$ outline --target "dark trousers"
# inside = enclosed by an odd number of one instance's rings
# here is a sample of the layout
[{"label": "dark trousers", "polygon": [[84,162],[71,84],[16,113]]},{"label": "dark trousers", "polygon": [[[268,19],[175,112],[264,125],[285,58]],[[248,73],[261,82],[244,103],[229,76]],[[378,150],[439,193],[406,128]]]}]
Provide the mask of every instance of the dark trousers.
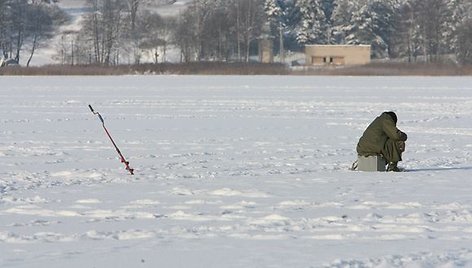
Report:
[{"label": "dark trousers", "polygon": [[405,142],[403,141],[394,141],[390,139],[388,139],[385,144],[383,149],[382,152],[383,157],[390,163],[391,162],[397,162],[402,160],[402,154],[405,150]]}]

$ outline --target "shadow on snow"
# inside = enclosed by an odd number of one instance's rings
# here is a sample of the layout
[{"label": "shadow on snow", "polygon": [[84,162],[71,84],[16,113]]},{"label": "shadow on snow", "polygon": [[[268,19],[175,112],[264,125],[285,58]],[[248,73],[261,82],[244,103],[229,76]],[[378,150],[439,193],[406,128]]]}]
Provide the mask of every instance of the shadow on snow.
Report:
[{"label": "shadow on snow", "polygon": [[461,170],[472,170],[472,166],[468,166],[470,167],[446,167],[428,168],[424,168],[410,169],[406,169],[407,172],[415,172],[432,171],[444,171]]}]

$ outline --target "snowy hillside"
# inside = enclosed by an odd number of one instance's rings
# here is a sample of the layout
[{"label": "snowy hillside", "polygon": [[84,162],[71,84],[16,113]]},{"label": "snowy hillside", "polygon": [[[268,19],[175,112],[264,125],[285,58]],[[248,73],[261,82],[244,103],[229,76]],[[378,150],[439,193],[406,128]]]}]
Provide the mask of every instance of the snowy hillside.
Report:
[{"label": "snowy hillside", "polygon": [[[89,13],[90,9],[87,5],[86,0],[60,0],[57,5],[71,16],[71,22],[68,24],[61,27],[58,31],[55,38],[45,47],[38,49],[33,58],[31,65],[34,66],[41,66],[41,65],[58,63],[57,59],[61,38],[62,33],[72,31],[78,31],[81,26],[80,24],[83,18],[83,15]],[[164,0],[158,0],[156,1],[152,1],[143,6],[143,8],[149,9],[163,16],[176,16],[193,0],[178,0],[174,1]]]},{"label": "snowy hillside", "polygon": [[[380,77],[162,76],[123,76],[119,77],[0,77],[0,84],[9,86],[0,88],[0,159],[0,267],[7,267],[276,267],[472,267],[472,185],[470,181],[472,154],[472,79],[468,77],[421,78],[417,77]],[[352,172],[347,169],[356,157],[355,146],[365,127],[384,110],[395,110],[399,117],[399,128],[409,134],[403,165],[409,172],[402,173]],[[136,170],[134,176],[128,175],[107,137],[97,117],[89,111],[88,103],[103,115],[107,126],[121,150]]]}]

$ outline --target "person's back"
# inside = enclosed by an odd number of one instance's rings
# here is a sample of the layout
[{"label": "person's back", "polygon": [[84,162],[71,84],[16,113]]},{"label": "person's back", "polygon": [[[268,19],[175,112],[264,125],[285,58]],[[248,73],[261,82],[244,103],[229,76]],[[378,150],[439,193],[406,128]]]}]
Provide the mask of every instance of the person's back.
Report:
[{"label": "person's back", "polygon": [[405,142],[407,139],[407,135],[396,127],[397,117],[394,112],[384,112],[371,123],[364,132],[357,145],[357,153],[362,156],[382,155],[386,159],[389,164],[388,171],[399,171],[397,163],[402,160],[401,155],[405,148]]}]

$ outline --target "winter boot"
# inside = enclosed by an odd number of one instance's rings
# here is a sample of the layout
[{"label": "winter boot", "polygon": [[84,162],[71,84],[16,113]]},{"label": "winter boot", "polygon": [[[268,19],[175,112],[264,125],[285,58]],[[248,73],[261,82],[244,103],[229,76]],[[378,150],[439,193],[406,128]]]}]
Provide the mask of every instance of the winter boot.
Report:
[{"label": "winter boot", "polygon": [[397,163],[399,162],[391,162],[388,164],[387,171],[388,173],[389,171],[396,172],[400,172],[403,170],[401,169],[397,166]]}]

